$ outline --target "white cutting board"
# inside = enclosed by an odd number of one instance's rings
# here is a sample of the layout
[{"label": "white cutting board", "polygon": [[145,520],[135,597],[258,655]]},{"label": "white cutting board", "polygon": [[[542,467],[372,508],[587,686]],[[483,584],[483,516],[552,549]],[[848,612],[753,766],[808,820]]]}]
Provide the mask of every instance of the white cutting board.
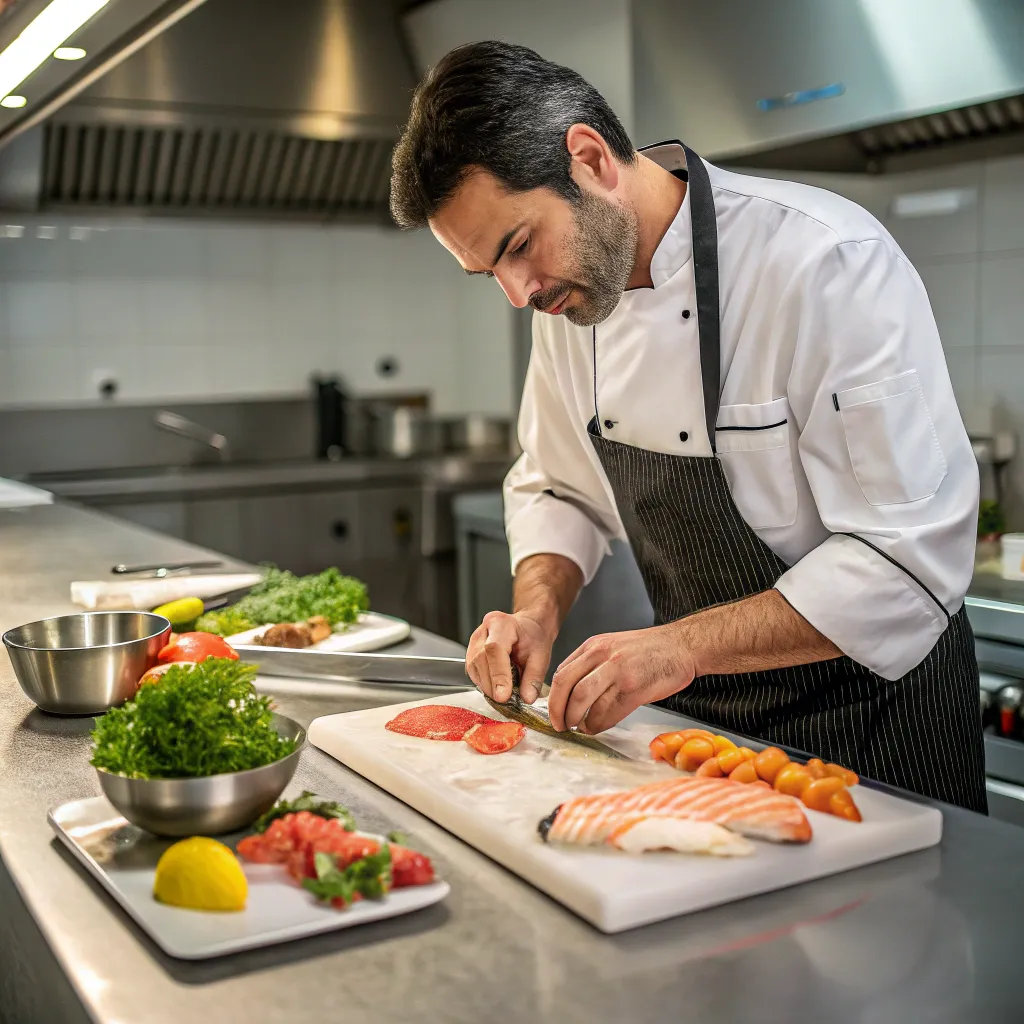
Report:
[{"label": "white cutting board", "polygon": [[[314,744],[553,897],[603,931],[615,932],[846,870],[937,844],[942,836],[942,816],[939,810],[857,785],[852,792],[865,820],[857,824],[807,810],[815,836],[804,846],[756,842],[756,854],[743,858],[716,858],[672,853],[624,854],[617,851],[549,845],[540,840],[536,825],[562,802],[574,796],[629,787],[679,774],[667,764],[622,762],[531,731],[513,751],[491,756],[478,754],[465,743],[423,740],[386,731],[384,724],[404,709],[422,704],[444,704],[468,707],[496,718],[478,691],[318,718],[311,723],[307,737]],[[657,734],[699,723],[646,706],[600,738],[623,752],[649,759],[647,744]]]},{"label": "white cutting board", "polygon": [[[362,613],[356,623],[349,625],[339,624],[331,635],[324,640],[301,650],[314,650],[334,653],[345,652],[358,653],[376,651],[406,639],[412,633],[409,622],[390,616],[373,612]],[[226,638],[234,647],[254,645],[255,639],[272,627],[260,626],[248,631]]]}]

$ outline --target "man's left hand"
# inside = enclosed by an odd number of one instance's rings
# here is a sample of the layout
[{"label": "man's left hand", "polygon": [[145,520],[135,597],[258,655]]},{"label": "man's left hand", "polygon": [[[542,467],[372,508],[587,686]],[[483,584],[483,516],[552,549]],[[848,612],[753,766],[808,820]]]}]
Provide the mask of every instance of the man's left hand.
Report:
[{"label": "man's left hand", "polygon": [[558,731],[576,727],[579,731],[594,734],[612,727],[641,705],[662,699],[687,687],[695,678],[695,660],[685,641],[678,622],[661,626],[596,636],[589,639],[562,663],[554,675],[548,700],[548,710],[552,724]]}]

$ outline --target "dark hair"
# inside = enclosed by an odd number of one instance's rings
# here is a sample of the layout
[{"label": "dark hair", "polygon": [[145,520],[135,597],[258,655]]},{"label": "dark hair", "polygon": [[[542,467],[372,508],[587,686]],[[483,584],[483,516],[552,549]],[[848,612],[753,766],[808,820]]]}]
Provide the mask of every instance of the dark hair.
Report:
[{"label": "dark hair", "polygon": [[571,161],[564,138],[572,124],[585,123],[600,133],[618,159],[627,164],[635,161],[634,148],[622,124],[601,94],[573,70],[545,60],[529,48],[493,40],[462,45],[448,53],[428,72],[414,93],[409,120],[393,152],[390,205],[393,218],[402,228],[422,227],[451,197],[471,170],[477,166],[493,174],[509,191],[518,192],[545,186],[573,203],[579,198],[579,189],[570,176]]}]

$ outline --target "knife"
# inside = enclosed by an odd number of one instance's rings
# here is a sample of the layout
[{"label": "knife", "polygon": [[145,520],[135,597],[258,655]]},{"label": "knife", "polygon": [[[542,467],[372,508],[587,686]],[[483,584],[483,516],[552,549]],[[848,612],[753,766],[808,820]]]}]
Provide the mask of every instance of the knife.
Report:
[{"label": "knife", "polygon": [[198,561],[192,562],[130,566],[123,564],[117,564],[110,569],[113,574],[122,575],[144,573],[152,573],[155,578],[161,578],[171,573],[194,569],[207,569],[219,567],[224,563],[217,561]]},{"label": "knife", "polygon": [[[300,650],[249,645],[234,645],[242,661],[259,666],[261,673],[267,675],[342,681],[354,680],[443,688],[471,689],[474,685],[465,673],[465,664],[462,658],[424,656],[376,652],[331,652],[308,649]],[[545,709],[525,704],[520,697],[518,669],[513,665],[513,694],[505,705],[483,695],[491,707],[504,718],[517,722],[534,731],[575,744],[616,759],[634,760],[594,737],[574,730],[559,732],[552,726]]]},{"label": "knife", "polygon": [[593,736],[574,729],[559,731],[552,725],[546,709],[527,704],[522,701],[520,690],[520,674],[518,668],[513,663],[512,668],[513,683],[512,694],[506,703],[500,703],[483,693],[484,698],[492,709],[508,719],[540,733],[571,742],[615,759],[628,760],[632,759]]}]

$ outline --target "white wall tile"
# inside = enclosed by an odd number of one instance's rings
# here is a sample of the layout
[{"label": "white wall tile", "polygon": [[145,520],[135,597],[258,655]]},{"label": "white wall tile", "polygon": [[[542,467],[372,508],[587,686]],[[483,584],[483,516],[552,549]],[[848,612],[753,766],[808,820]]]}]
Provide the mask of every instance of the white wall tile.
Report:
[{"label": "white wall tile", "polygon": [[944,348],[969,348],[975,346],[977,333],[977,297],[978,265],[975,257],[963,261],[928,264],[918,263],[917,269],[927,289]]},{"label": "white wall tile", "polygon": [[72,305],[73,333],[80,338],[110,343],[118,341],[126,346],[137,347],[142,343],[143,333],[142,297],[140,282],[133,278],[84,276],[72,282]]},{"label": "white wall tile", "polygon": [[980,342],[983,346],[1018,346],[1024,353],[1024,256],[1009,258],[986,259],[982,262],[980,284],[981,331]]},{"label": "white wall tile", "polygon": [[271,239],[274,229],[260,224],[218,225],[207,233],[207,268],[211,281],[238,280],[248,281],[269,280],[271,273]]},{"label": "white wall tile", "polygon": [[72,332],[72,289],[68,280],[16,279],[8,282],[6,290],[6,327],[12,339],[58,345],[67,343]]},{"label": "white wall tile", "polygon": [[945,255],[975,253],[978,249],[982,177],[980,163],[938,170],[903,174],[892,179],[892,195],[947,189],[973,189],[977,191],[977,201],[953,214],[912,217],[897,217],[889,210],[884,220],[885,225],[912,261]]},{"label": "white wall tile", "polygon": [[225,339],[230,346],[234,338],[264,340],[268,331],[272,306],[271,297],[264,278],[260,278],[255,282],[244,279],[231,279],[216,275],[211,277],[206,289],[206,296],[209,337],[212,343]]},{"label": "white wall tile", "polygon": [[38,227],[52,227],[52,221],[34,221],[21,218],[8,219],[9,214],[0,214],[0,225],[14,222],[25,229],[21,237],[0,237],[0,273],[5,279],[36,280],[43,278],[65,278],[70,271],[70,254],[65,232],[63,236],[59,234],[57,238],[38,238]]},{"label": "white wall tile", "polygon": [[143,333],[144,343],[181,347],[205,342],[208,324],[206,287],[202,278],[151,278],[141,282]]},{"label": "white wall tile", "polygon": [[981,246],[983,251],[1014,249],[1024,250],[1024,157],[1019,156],[987,162],[984,168],[984,196],[982,205]]},{"label": "white wall tile", "polygon": [[207,273],[207,237],[211,228],[204,224],[182,223],[147,222],[140,230],[136,269],[140,277],[158,280],[165,279],[183,279],[187,280],[204,279]]},{"label": "white wall tile", "polygon": [[40,346],[11,349],[7,354],[8,389],[11,403],[16,405],[35,404],[55,404],[76,401],[82,397],[82,386],[78,349],[68,346]]}]

